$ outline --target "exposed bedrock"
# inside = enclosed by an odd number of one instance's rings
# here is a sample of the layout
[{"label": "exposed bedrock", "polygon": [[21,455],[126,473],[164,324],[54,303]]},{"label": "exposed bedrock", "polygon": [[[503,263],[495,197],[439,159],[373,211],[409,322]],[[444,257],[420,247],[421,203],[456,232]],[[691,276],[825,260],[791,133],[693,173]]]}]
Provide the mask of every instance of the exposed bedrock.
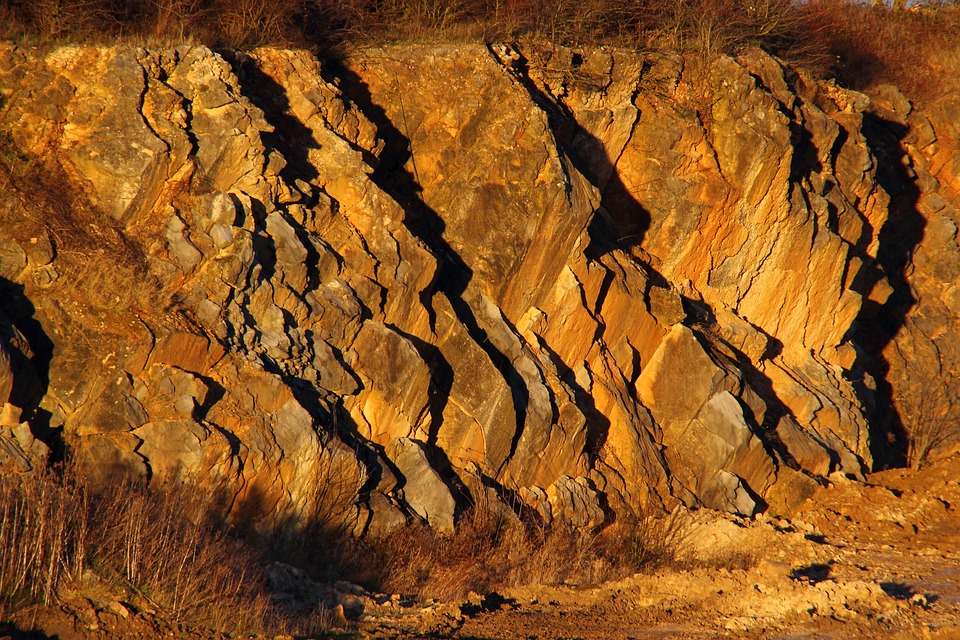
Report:
[{"label": "exposed bedrock", "polygon": [[154,52],[127,47],[36,50],[4,45],[0,49],[0,129],[4,133],[0,301],[0,451],[22,469],[47,453],[35,438],[61,429],[66,449],[105,482],[119,471],[157,482],[191,480],[214,488],[222,515],[260,530],[330,518],[353,531],[381,535],[411,517],[448,532],[465,507],[482,498],[581,526],[596,527],[622,514],[683,504],[738,512],[789,511],[831,472],[859,476],[902,444],[904,403],[911,385],[937,384],[947,396],[957,388],[960,249],[957,245],[958,155],[957,104],[944,101],[921,114],[891,86],[870,97],[814,80],[755,50],[694,66],[677,57],[602,50],[470,45],[368,49],[329,65],[304,52],[267,49],[227,56],[196,46]]}]

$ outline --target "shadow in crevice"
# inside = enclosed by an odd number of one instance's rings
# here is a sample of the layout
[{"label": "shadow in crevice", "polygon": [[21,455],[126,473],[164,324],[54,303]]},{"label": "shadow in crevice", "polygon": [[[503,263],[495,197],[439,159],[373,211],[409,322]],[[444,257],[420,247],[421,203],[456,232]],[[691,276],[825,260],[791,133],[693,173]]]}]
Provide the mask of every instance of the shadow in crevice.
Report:
[{"label": "shadow in crevice", "polygon": [[[311,184],[319,175],[309,159],[310,150],[320,148],[310,130],[292,113],[285,89],[258,67],[255,58],[236,52],[221,52],[240,80],[239,85],[244,96],[260,109],[274,131],[261,134],[268,153],[276,149],[287,163],[279,172],[286,185],[296,185],[303,193],[301,204],[309,208],[317,205],[317,194]],[[265,353],[259,353],[263,370],[278,376],[291,391],[297,402],[307,410],[317,424],[352,449],[367,473],[367,481],[360,491],[362,498],[368,495],[382,478],[381,462],[386,460],[359,433],[356,425],[339,398],[330,397],[312,382],[293,373]],[[256,282],[248,282],[246,289],[272,281],[278,269],[278,247],[268,228],[268,215],[280,215],[289,225],[306,251],[307,281],[302,295],[319,287],[319,253],[301,225],[293,223],[284,209],[269,214],[263,202],[251,197],[248,207],[236,194],[229,194],[237,216],[234,224],[244,226],[248,212],[253,226],[252,245],[255,262]],[[257,322],[244,304],[238,304],[243,319],[242,326],[256,328]],[[244,336],[228,333],[226,342],[243,346]],[[295,326],[295,322],[289,312],[282,310],[285,327]],[[202,418],[213,403],[207,402],[199,409]],[[238,446],[234,438],[227,438],[232,448]],[[362,308],[364,318],[370,318],[370,310]],[[215,397],[220,391],[214,387],[212,391]],[[354,372],[344,369],[356,380]],[[227,323],[228,330],[233,328],[233,323]]]},{"label": "shadow in crevice", "polygon": [[290,103],[284,88],[258,67],[255,59],[242,53],[225,51],[220,53],[229,63],[240,80],[239,85],[244,96],[262,111],[274,131],[260,133],[267,150],[275,149],[281,153],[287,164],[278,174],[287,184],[294,185],[298,179],[309,182],[318,177],[318,172],[309,159],[310,149],[320,149],[309,128],[290,112]]},{"label": "shadow in crevice", "polygon": [[[488,51],[495,61],[506,69],[526,91],[531,99],[547,116],[549,125],[559,147],[577,171],[599,189],[601,197],[600,206],[591,219],[588,229],[591,242],[586,251],[587,258],[596,259],[602,254],[618,248],[626,250],[641,245],[650,226],[651,217],[622,180],[616,167],[606,155],[603,143],[583,127],[565,103],[545,93],[530,76],[530,60],[516,49],[509,64],[488,44]],[[575,54],[572,61],[573,71],[583,62],[582,56]],[[644,64],[644,72],[650,67]],[[646,265],[651,272],[653,267]]]},{"label": "shadow in crevice", "polygon": [[[265,119],[273,128],[273,132],[262,132],[261,136],[268,153],[272,150],[278,151],[286,164],[278,173],[285,184],[300,191],[301,203],[307,208],[315,207],[319,201],[319,189],[313,184],[320,175],[310,160],[310,151],[321,148],[311,130],[292,113],[285,88],[260,69],[255,58],[240,52],[225,51],[221,53],[231,66],[238,78],[241,93],[263,112]],[[320,260],[320,255],[303,226],[291,220],[289,212],[282,210],[281,215],[291,228],[307,253],[307,290],[318,288],[320,277],[317,266]],[[254,215],[256,228],[260,233],[254,235],[254,243],[263,243],[263,236],[266,230],[266,213],[262,203],[254,202]],[[236,196],[231,194],[240,217],[243,209]],[[266,280],[272,275],[275,253],[273,263],[267,263]]]},{"label": "shadow in crevice", "polygon": [[228,444],[231,455],[237,462],[242,473],[243,467],[242,455],[243,445],[239,437],[231,431],[217,424],[206,421],[210,412],[226,395],[226,388],[212,377],[195,371],[190,374],[199,380],[208,388],[203,401],[195,410],[193,415],[195,419],[206,424],[221,435]]},{"label": "shadow in crevice", "polygon": [[[609,265],[603,256],[618,250],[632,256],[632,250],[641,247],[651,223],[651,215],[623,182],[614,160],[608,157],[603,142],[587,130],[564,101],[551,95],[534,80],[531,74],[531,62],[522,51],[511,50],[509,59],[503,58],[493,46],[487,45],[488,52],[495,62],[504,68],[526,92],[532,102],[545,113],[560,154],[600,193],[600,203],[590,218],[587,228],[589,243],[584,250],[585,257],[605,271],[592,312],[598,324],[592,341],[603,344],[606,325],[601,312],[605,301],[617,276],[617,265]],[[593,457],[597,456],[606,442],[611,422],[597,408],[592,395],[577,382],[568,364],[544,342],[540,345],[561,373],[560,378],[573,390],[575,401],[587,420],[587,453]],[[646,260],[638,261],[648,281],[647,286],[670,287],[665,278]],[[575,75],[584,58],[575,52],[571,60],[571,73]],[[649,64],[644,64],[641,76],[649,70]]]},{"label": "shadow in crevice", "polygon": [[[500,502],[508,507],[519,517],[521,522],[528,526],[535,526],[544,531],[546,524],[541,514],[533,507],[523,501],[515,490],[509,489],[489,476],[479,473],[474,477],[481,488],[492,491]],[[477,495],[471,495],[471,505],[478,506],[482,504],[483,496]]]},{"label": "shadow in crevice", "polygon": [[[318,204],[320,191],[315,183],[319,175],[309,158],[311,150],[321,148],[311,130],[294,115],[285,88],[260,69],[255,57],[225,51],[224,55],[241,81],[240,86],[243,95],[259,108],[274,131],[261,134],[267,151],[277,150],[286,162],[280,173],[281,180],[303,192],[299,203],[310,209]],[[300,375],[285,364],[258,349],[259,359],[264,370],[279,377],[326,435],[337,439],[351,449],[365,471],[365,483],[357,490],[360,501],[367,500],[388,473],[394,476],[402,487],[405,479],[386,454],[383,447],[367,440],[337,394]],[[286,221],[307,253],[305,263],[307,274],[304,290],[298,292],[301,297],[320,287],[319,252],[307,230],[290,218],[290,213],[283,207],[269,215],[263,202],[251,197],[248,207],[235,195],[231,195],[240,225],[248,213],[252,217],[253,229],[252,247],[256,266],[246,289],[273,281],[278,271],[278,245],[269,228],[270,216],[279,215]],[[432,353],[421,340],[415,343],[435,372],[431,395],[430,409],[433,416],[441,414],[453,376],[438,350]],[[448,486],[460,505],[466,503],[455,477],[442,471],[451,466],[441,460],[437,463]],[[335,348],[331,347],[332,356],[359,387],[363,384]],[[258,323],[244,304],[239,304],[245,327],[256,328]],[[296,321],[287,310],[281,310],[285,329],[296,327]],[[361,303],[358,318],[365,322],[373,317],[372,311]],[[242,345],[246,342],[244,336],[229,334],[226,341]]]},{"label": "shadow in crevice", "polygon": [[[744,378],[765,404],[766,408],[757,434],[768,451],[776,452],[778,459],[791,469],[805,473],[822,485],[823,479],[815,476],[799,462],[789,450],[777,430],[783,420],[792,422],[799,430],[801,422],[779,397],[769,377],[758,369],[756,365],[744,354],[736,350],[738,367],[743,371]],[[807,436],[815,441],[829,458],[829,471],[840,468],[842,463],[840,455],[833,447],[821,441],[811,430],[801,429]],[[763,359],[769,359],[779,354],[783,348],[783,343],[772,337],[768,336],[769,343]]]},{"label": "shadow in crevice", "polygon": [[389,328],[408,340],[414,347],[431,372],[431,378],[428,389],[428,411],[430,415],[427,444],[432,448],[436,447],[440,427],[443,421],[443,414],[449,400],[453,386],[454,374],[453,369],[438,347],[411,334],[392,324],[387,324]]},{"label": "shadow in crevice", "polygon": [[[776,101],[778,110],[787,121],[791,139],[790,146],[792,150],[791,159],[790,186],[794,189],[815,174],[821,173],[823,168],[818,149],[814,141],[812,133],[797,116],[796,112],[800,112],[799,106],[795,110],[781,101],[777,94],[759,74],[749,71],[750,76],[759,88],[770,98]],[[802,91],[798,87],[798,77],[788,69],[782,69],[791,92],[799,96]],[[841,127],[839,135],[845,137],[845,132]],[[802,195],[807,195],[801,190]]]},{"label": "shadow in crevice", "polygon": [[209,376],[195,371],[190,374],[200,380],[207,388],[207,392],[202,403],[196,409],[194,413],[198,419],[205,420],[210,411],[226,394],[226,389],[220,383]]},{"label": "shadow in crevice", "polygon": [[[507,459],[512,456],[526,422],[530,394],[525,381],[508,356],[492,344],[465,296],[473,276],[472,270],[443,236],[446,225],[442,217],[423,201],[417,177],[405,166],[412,157],[410,140],[395,125],[382,107],[375,102],[368,86],[355,72],[334,62],[330,67],[338,79],[341,90],[374,123],[384,146],[370,179],[401,205],[405,213],[405,224],[412,234],[429,248],[438,261],[433,281],[421,294],[421,301],[431,315],[432,330],[436,331],[437,322],[434,298],[439,292],[450,304],[456,318],[465,329],[472,341],[480,347],[503,378],[511,392],[516,421],[511,450]],[[452,369],[439,350],[422,353],[430,366],[435,394],[448,394],[453,381]],[[435,413],[445,405],[446,399],[434,397],[430,402],[434,418],[441,417]],[[431,439],[435,440],[439,422],[432,426]]]},{"label": "shadow in crevice", "polygon": [[587,434],[586,439],[587,453],[593,458],[598,456],[606,441],[611,423],[608,417],[602,414],[597,407],[593,395],[579,383],[573,370],[545,341],[541,341],[539,346],[547,355],[557,368],[557,376],[573,391],[576,404],[586,419],[586,426]]},{"label": "shadow in crevice", "polygon": [[920,190],[909,170],[910,161],[902,142],[908,133],[908,126],[885,119],[874,113],[865,112],[862,131],[870,151],[877,159],[876,181],[891,196],[888,219],[879,232],[877,261],[883,272],[877,274],[871,286],[885,276],[892,288],[890,297],[882,304],[865,299],[851,333],[856,343],[865,349],[869,359],[862,364],[875,383],[876,389],[872,393],[863,379],[852,381],[865,407],[873,406],[871,442],[871,451],[876,469],[905,466],[908,438],[903,422],[894,402],[894,390],[890,378],[890,365],[883,352],[905,325],[907,318],[917,301],[913,295],[907,276],[914,250],[923,238],[926,221],[918,209]]},{"label": "shadow in crevice", "polygon": [[0,399],[0,411],[4,410],[3,403],[8,402],[20,412],[20,421],[28,423],[32,434],[51,449],[51,462],[62,460],[65,452],[60,430],[50,427],[51,414],[39,406],[47,391],[50,378],[50,364],[53,357],[54,345],[37,319],[35,306],[26,295],[22,285],[0,277],[0,342],[7,357],[11,377],[9,395]]},{"label": "shadow in crevice", "polygon": [[[430,316],[431,328],[437,332],[437,293],[444,297],[472,342],[481,348],[510,390],[515,419],[507,462],[515,455],[528,418],[530,394],[526,381],[510,358],[490,340],[484,328],[485,323],[468,301],[473,271],[444,237],[445,221],[423,201],[415,165],[411,172],[406,163],[415,160],[405,123],[393,123],[383,107],[377,104],[363,80],[341,63],[332,60],[324,68],[337,78],[341,91],[375,124],[384,147],[378,158],[364,155],[374,169],[370,178],[405,210],[405,224],[412,234],[430,249],[438,263],[433,282],[419,295]],[[561,151],[574,167],[602,190],[600,209],[590,220],[590,255],[597,259],[609,251],[640,245],[651,218],[624,185],[611,161],[605,157],[602,143],[583,128],[563,103],[547,96],[520,70],[518,78],[533,99],[547,114]],[[319,147],[308,128],[293,115],[284,88],[258,68],[257,59],[241,55],[226,56],[241,80],[241,91],[262,110],[275,131],[263,136],[268,148],[276,148],[289,162],[280,173],[285,182],[301,184],[319,177],[309,161],[310,150]],[[426,443],[434,449],[454,382],[454,369],[440,349],[397,328],[391,327],[412,343],[431,370],[428,411],[432,420]],[[338,418],[330,403],[306,381],[294,378],[291,383],[299,389],[297,398],[315,414],[339,425],[337,430],[356,449],[366,446],[345,415]],[[573,384],[577,404],[585,410],[588,420],[588,451],[594,456],[605,443],[610,420],[599,414],[588,392]],[[254,203],[255,234],[254,251],[261,265],[260,281],[272,278],[276,265],[275,247],[267,234],[260,203]],[[598,305],[602,303],[616,272],[611,271],[605,281]],[[268,363],[268,369],[289,379],[277,363]],[[601,323],[596,337],[601,341],[604,328]],[[316,280],[309,280],[307,288],[316,286]],[[664,280],[654,272],[652,280]]]},{"label": "shadow in crevice", "polygon": [[[759,439],[768,455],[779,464],[807,475],[819,483],[824,482],[803,466],[788,449],[778,430],[782,421],[787,420],[798,426],[800,422],[780,398],[773,386],[772,380],[756,366],[761,362],[771,360],[782,354],[784,344],[755,325],[750,325],[767,340],[764,352],[756,363],[745,353],[716,333],[717,321],[713,310],[706,302],[685,300],[684,307],[691,316],[695,311],[701,320],[702,331],[696,332],[696,337],[708,354],[726,353],[728,359],[732,354],[732,362],[740,373],[742,381],[755,393],[763,403],[762,418],[756,418],[753,407],[741,396],[736,397],[745,418],[750,417],[751,430]],[[830,470],[839,468],[841,460],[837,451],[805,430],[806,434],[817,442],[830,459]],[[755,496],[758,506],[767,504],[760,496]],[[710,345],[711,341],[720,342],[722,346]],[[747,487],[751,494],[754,489]]]}]

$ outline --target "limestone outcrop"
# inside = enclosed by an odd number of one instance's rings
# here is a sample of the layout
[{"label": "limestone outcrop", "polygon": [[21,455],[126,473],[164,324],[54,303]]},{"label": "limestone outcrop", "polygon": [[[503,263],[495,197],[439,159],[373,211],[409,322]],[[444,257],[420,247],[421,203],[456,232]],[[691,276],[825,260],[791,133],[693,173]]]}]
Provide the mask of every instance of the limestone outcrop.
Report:
[{"label": "limestone outcrop", "polygon": [[[591,528],[627,513],[684,504],[750,515],[759,510],[788,511],[834,471],[859,477],[896,429],[877,415],[897,402],[904,381],[932,372],[913,355],[928,347],[956,355],[955,281],[957,205],[956,119],[925,117],[892,88],[873,98],[804,76],[756,50],[697,66],[678,57],[602,50],[470,45],[369,49],[332,63],[303,52],[270,49],[227,55],[188,45],[160,52],[127,47],[75,47],[41,51],[2,44],[0,51],[1,182],[0,273],[8,321],[0,322],[0,392],[29,375],[6,365],[13,348],[33,367],[38,392],[19,403],[35,435],[60,431],[67,449],[103,482],[121,472],[159,483],[190,480],[214,489],[223,516],[253,528],[288,527],[323,518],[361,534],[382,535],[412,517],[446,532],[479,496]],[[895,230],[922,219],[929,230],[919,245]],[[921,315],[913,317],[906,290],[919,292]]]}]

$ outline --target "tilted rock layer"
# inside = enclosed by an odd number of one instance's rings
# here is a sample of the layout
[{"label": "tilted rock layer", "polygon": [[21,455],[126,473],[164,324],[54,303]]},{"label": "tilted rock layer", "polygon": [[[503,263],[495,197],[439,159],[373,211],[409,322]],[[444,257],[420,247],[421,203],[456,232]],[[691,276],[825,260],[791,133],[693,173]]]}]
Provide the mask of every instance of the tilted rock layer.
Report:
[{"label": "tilted rock layer", "polygon": [[[91,472],[106,481],[117,471],[157,481],[190,480],[214,489],[224,517],[262,530],[330,517],[360,533],[382,535],[411,517],[448,532],[466,505],[482,500],[593,528],[624,514],[682,503],[742,513],[789,510],[831,472],[860,476],[895,435],[890,416],[904,382],[934,375],[950,393],[956,361],[958,159],[956,122],[948,104],[926,117],[889,86],[873,98],[805,77],[757,50],[692,66],[679,57],[601,50],[470,45],[371,49],[331,65],[302,52],[265,49],[225,57],[200,46],[151,51],[126,47],[39,50],[0,46],[0,118],[4,158],[0,272],[5,297],[0,329],[4,450],[21,470],[46,451],[32,436],[55,433]],[[936,365],[911,355],[933,345]]]}]

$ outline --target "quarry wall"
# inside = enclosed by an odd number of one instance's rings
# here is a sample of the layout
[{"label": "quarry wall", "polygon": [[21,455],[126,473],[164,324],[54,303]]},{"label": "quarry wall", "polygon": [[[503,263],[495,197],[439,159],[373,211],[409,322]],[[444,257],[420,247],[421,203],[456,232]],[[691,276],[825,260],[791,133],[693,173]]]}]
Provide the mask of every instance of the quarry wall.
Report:
[{"label": "quarry wall", "polygon": [[919,109],[889,85],[867,96],[810,77],[755,49],[705,63],[672,55],[525,45],[434,45],[364,49],[336,62],[277,48],[228,55],[195,45],[160,51],[126,47],[68,47],[40,50],[0,44],[0,121],[5,185],[0,198],[0,348],[1,454],[9,468],[30,469],[60,446],[104,483],[120,473],[159,483],[189,480],[213,489],[222,516],[262,530],[328,517],[358,533],[381,535],[412,517],[449,531],[465,508],[479,501],[587,527],[681,503],[740,513],[788,512],[834,472],[858,478],[875,465],[900,462],[912,430],[944,415],[957,389],[960,250],[958,243],[960,100],[947,98]]}]

